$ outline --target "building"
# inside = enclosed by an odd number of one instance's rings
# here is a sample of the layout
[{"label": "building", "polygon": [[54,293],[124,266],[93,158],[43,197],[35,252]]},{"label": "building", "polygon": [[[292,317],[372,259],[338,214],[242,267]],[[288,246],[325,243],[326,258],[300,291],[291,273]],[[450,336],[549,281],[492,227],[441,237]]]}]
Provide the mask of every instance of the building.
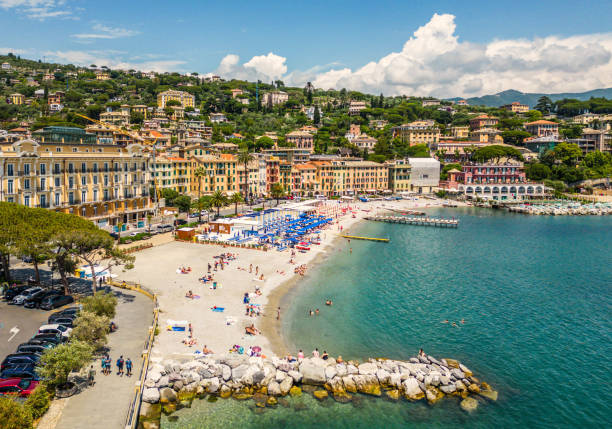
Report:
[{"label": "building", "polygon": [[279,159],[279,160],[288,162],[292,164],[306,163],[310,160],[311,152],[309,149],[304,149],[288,147],[275,147],[275,148],[263,150],[263,154],[267,157],[274,157]]},{"label": "building", "polygon": [[286,134],[285,137],[286,142],[295,145],[296,148],[301,149],[306,149],[311,152],[315,151],[314,150],[314,136],[308,132],[300,131],[293,131]]},{"label": "building", "polygon": [[534,136],[538,137],[547,136],[559,137],[559,125],[558,123],[546,120],[539,120],[534,122],[524,123],[525,130]]},{"label": "building", "polygon": [[459,100],[455,103],[459,106],[467,106],[470,104],[465,100]]},{"label": "building", "polygon": [[489,143],[483,143],[479,141],[463,141],[459,142],[451,141],[441,141],[437,146],[436,153],[440,162],[447,163],[453,163],[457,162],[462,163],[468,161],[472,153],[477,149],[489,145]]},{"label": "building", "polygon": [[271,108],[274,106],[288,102],[289,96],[286,92],[282,91],[274,91],[263,94],[262,99],[262,105],[269,107],[267,108]]},{"label": "building", "polygon": [[[91,220],[100,226],[115,225],[119,223],[144,224],[147,214],[153,211],[149,196],[148,157],[144,154],[142,145],[132,145],[122,149],[116,146],[75,142],[72,134],[68,133],[61,141],[48,140],[44,143],[31,139],[20,140],[15,143],[0,143],[0,200],[22,204],[31,207],[41,207],[61,212],[75,214]],[[58,130],[54,130],[56,137],[61,134]]]},{"label": "building", "polygon": [[60,112],[62,109],[63,111],[64,105],[62,104],[49,104],[49,111],[52,112]]},{"label": "building", "polygon": [[363,110],[367,108],[366,102],[362,101],[352,100],[350,102],[348,111],[349,115],[357,115]]},{"label": "building", "polygon": [[501,131],[495,128],[484,127],[484,128],[476,129],[470,133],[470,136],[473,140],[485,143],[498,144],[503,144],[504,141],[501,135]]},{"label": "building", "polygon": [[71,127],[66,127],[50,126],[34,131],[32,134],[33,138],[38,141],[44,143],[52,142],[57,143],[75,144],[94,145],[97,143],[97,139],[95,135],[87,132],[83,129]]},{"label": "building", "polygon": [[393,193],[405,192],[410,190],[410,185],[411,167],[406,159],[396,159],[398,160],[388,161],[386,163],[388,170],[389,177],[388,182],[389,190]]},{"label": "building", "polygon": [[499,122],[498,118],[483,114],[471,119],[470,120],[470,127],[473,131],[481,128],[490,127],[495,127]]},{"label": "building", "polygon": [[365,134],[361,134],[361,135],[354,138],[351,142],[359,148],[362,149],[373,150],[376,145],[378,142],[378,140]]},{"label": "building", "polygon": [[440,104],[440,100],[434,99],[425,99],[427,100],[422,100],[422,105],[423,107],[434,106],[439,106]]},{"label": "building", "polygon": [[445,189],[455,190],[471,199],[475,198],[499,200],[518,199],[524,199],[544,196],[546,192],[546,187],[542,184],[528,182],[524,170],[523,164],[518,162],[509,162],[504,164],[467,164],[462,166],[462,171],[453,170],[449,171],[449,180],[444,183]]},{"label": "building", "polygon": [[130,115],[128,111],[122,110],[116,111],[110,111],[104,112],[100,114],[100,121],[109,124],[121,127],[128,125],[130,120]]},{"label": "building", "polygon": [[146,105],[132,105],[134,106],[130,106],[130,113],[133,113],[142,115],[145,120],[147,119],[148,115],[148,109]]},{"label": "building", "polygon": [[403,142],[407,142],[411,146],[419,144],[427,144],[429,147],[436,146],[440,139],[441,134],[440,129],[436,126],[434,121],[428,120],[423,120],[421,121],[415,121],[411,123],[392,128],[392,134],[393,138],[399,138]]},{"label": "building", "polygon": [[182,108],[195,107],[195,96],[187,92],[174,90],[168,90],[163,92],[162,92],[157,95],[157,102],[159,108],[165,108],[167,102],[172,101],[170,100],[179,102]]},{"label": "building", "polygon": [[451,136],[456,139],[467,139],[469,136],[469,127],[467,126],[454,126],[450,128],[450,130]]},{"label": "building", "polygon": [[105,81],[110,79],[111,78],[110,73],[109,71],[103,70],[99,70],[95,72],[96,78],[96,80],[101,81]]},{"label": "building", "polygon": [[433,158],[408,158],[407,160],[410,167],[409,191],[421,194],[426,193],[431,193],[439,186],[440,172],[440,162]]},{"label": "building", "polygon": [[388,121],[384,120],[370,120],[369,122],[369,126],[371,129],[380,130],[384,129],[385,126],[388,125]]},{"label": "building", "polygon": [[5,62],[1,64],[1,69],[4,70],[9,70],[11,69],[11,65],[9,63]]},{"label": "building", "polygon": [[516,113],[525,113],[529,111],[529,106],[516,101],[509,104],[504,105],[499,108]]},{"label": "building", "polygon": [[20,105],[25,104],[25,96],[22,94],[18,93],[14,93],[14,94],[9,95],[9,104]]},{"label": "building", "polygon": [[211,113],[210,112],[209,117],[210,122],[215,123],[220,123],[227,122],[227,118],[224,113]]},{"label": "building", "polygon": [[158,190],[166,189],[170,189],[180,193],[191,193],[191,188],[192,164],[190,160],[180,157],[162,156],[158,156],[152,164],[152,178],[155,182],[155,185]]},{"label": "building", "polygon": [[553,136],[544,136],[542,137],[532,137],[526,138],[523,142],[523,146],[530,151],[536,153],[540,157],[549,150],[554,149],[556,145],[563,141],[557,137]]},{"label": "building", "polygon": [[583,128],[581,138],[568,140],[568,142],[577,144],[584,154],[595,151],[612,153],[612,135],[608,134],[606,130],[597,130],[589,128]]},{"label": "building", "polygon": [[[60,91],[56,91],[55,93],[51,94],[48,95],[48,105],[57,104],[61,104],[64,102],[65,94],[64,92]],[[44,95],[44,89],[43,91],[43,97]]]}]

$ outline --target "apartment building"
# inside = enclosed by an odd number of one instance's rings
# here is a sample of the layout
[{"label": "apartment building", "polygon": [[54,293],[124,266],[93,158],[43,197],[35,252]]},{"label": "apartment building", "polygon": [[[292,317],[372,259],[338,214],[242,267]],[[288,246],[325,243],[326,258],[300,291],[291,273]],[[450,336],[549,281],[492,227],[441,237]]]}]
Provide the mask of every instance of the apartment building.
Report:
[{"label": "apartment building", "polygon": [[363,110],[367,108],[366,102],[364,101],[360,101],[352,100],[349,105],[349,107],[348,111],[349,115],[357,115]]},{"label": "apartment building", "polygon": [[537,137],[548,136],[559,137],[559,125],[558,123],[546,120],[539,120],[533,122],[525,123],[524,127],[526,131]]},{"label": "apartment building", "polygon": [[529,111],[529,106],[516,101],[502,106],[500,108],[511,112],[518,113],[525,113]]},{"label": "apartment building", "polygon": [[475,130],[487,127],[495,127],[499,122],[498,118],[483,114],[471,119],[470,120],[470,129]]},{"label": "apartment building", "polygon": [[453,138],[458,139],[464,139],[469,137],[469,126],[452,126],[454,127],[450,127],[450,133]]},{"label": "apartment building", "polygon": [[63,141],[52,141],[40,142],[33,139],[26,139],[11,143],[0,143],[0,200],[22,204],[31,207],[39,207],[79,215],[89,219],[101,226],[122,223],[137,223],[143,221],[153,209],[149,197],[148,157],[144,154],[142,145],[131,145],[125,148],[121,148],[114,145],[105,145],[69,142],[70,136]]},{"label": "apartment building", "polygon": [[26,104],[25,103],[26,100],[24,95],[19,93],[13,93],[15,94],[10,94],[8,98],[9,104],[18,105]]},{"label": "apartment building", "polygon": [[486,127],[484,128],[476,129],[470,133],[470,138],[475,141],[486,143],[497,144],[503,144],[504,141],[501,135],[501,131],[495,128]]},{"label": "apartment building", "polygon": [[159,108],[166,108],[166,103],[172,100],[179,102],[182,108],[191,107],[195,107],[195,96],[187,92],[174,90],[169,90],[162,92],[157,95],[157,102]]},{"label": "apartment building", "polygon": [[388,170],[388,189],[394,193],[406,192],[410,190],[410,183],[411,167],[407,160],[403,159],[397,159],[399,160],[387,161],[385,164]]},{"label": "apartment building", "polygon": [[110,111],[104,112],[100,114],[100,121],[109,124],[121,127],[128,125],[130,121],[130,117],[129,108],[127,111],[122,109],[117,111]]},{"label": "apartment building", "polygon": [[281,91],[274,91],[263,94],[262,99],[262,105],[266,106],[270,108],[277,105],[282,104],[288,101],[289,97],[288,93]]},{"label": "apartment building", "polygon": [[286,134],[285,137],[286,142],[295,145],[296,148],[301,149],[305,149],[311,152],[315,151],[314,150],[314,136],[310,133],[302,131],[293,131]]},{"label": "apartment building", "polygon": [[417,121],[392,128],[392,134],[393,138],[398,138],[412,146],[419,144],[425,144],[429,146],[435,146],[439,142],[441,133],[439,128],[435,125],[434,121],[428,120],[423,120],[421,121]]}]

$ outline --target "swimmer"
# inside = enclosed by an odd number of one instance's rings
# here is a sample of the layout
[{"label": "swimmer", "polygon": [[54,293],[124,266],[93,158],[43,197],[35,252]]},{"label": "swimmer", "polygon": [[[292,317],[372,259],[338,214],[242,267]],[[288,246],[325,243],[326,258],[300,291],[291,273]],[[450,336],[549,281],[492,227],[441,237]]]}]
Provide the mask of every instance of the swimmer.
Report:
[{"label": "swimmer", "polygon": [[315,311],[315,313],[318,317],[319,313],[319,311],[318,307]]},{"label": "swimmer", "polygon": [[464,322],[466,321],[462,318],[460,322],[462,324],[466,323]]},{"label": "swimmer", "polygon": [[454,327],[458,327],[459,326],[455,323],[457,322],[452,322],[452,326]]},{"label": "swimmer", "polygon": [[312,309],[310,309],[309,312],[309,316],[313,316],[313,314],[314,314]]},{"label": "swimmer", "polygon": [[441,322],[441,323],[446,324],[450,322],[446,319]]}]

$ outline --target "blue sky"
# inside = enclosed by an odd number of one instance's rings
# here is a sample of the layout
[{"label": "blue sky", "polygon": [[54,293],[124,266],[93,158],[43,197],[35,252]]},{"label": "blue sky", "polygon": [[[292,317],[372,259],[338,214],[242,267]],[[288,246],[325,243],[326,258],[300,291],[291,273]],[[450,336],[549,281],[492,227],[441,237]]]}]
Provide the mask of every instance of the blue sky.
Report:
[{"label": "blue sky", "polygon": [[[610,1],[519,1],[511,2],[473,1],[395,1],[359,2],[338,0],[235,2],[133,0],[96,2],[85,0],[0,0],[0,52],[10,50],[31,58],[84,64],[95,61],[117,67],[203,73],[223,71],[227,77],[283,79],[296,84],[311,80],[323,86],[351,85],[360,90],[389,93],[426,92],[430,95],[469,95],[507,88],[477,81],[499,74],[501,85],[522,84],[521,90],[535,90],[545,85],[542,77],[552,78],[553,84],[577,88],[587,85],[612,85],[606,70],[603,76],[580,84],[566,82],[576,70],[562,70],[552,77],[553,70],[541,67],[550,48],[565,50],[572,56],[597,45],[603,50],[584,66],[596,72],[611,61],[605,58],[612,50],[607,44],[611,31],[612,5]],[[508,58],[500,62],[500,49],[493,62],[488,53],[500,41],[507,41],[515,51],[511,62],[516,71],[539,71],[539,78],[528,82],[501,76],[508,71]],[[421,43],[431,51],[414,56],[405,45],[421,27],[427,27]],[[488,57],[488,61],[452,62],[448,57],[469,55],[475,52]],[[436,78],[440,67],[458,67],[461,75]],[[543,56],[520,68],[519,59],[529,57],[535,48]],[[372,62],[377,64],[376,73],[385,77],[375,79],[362,68]],[[404,78],[411,73],[419,75],[420,79]],[[449,82],[465,78],[453,88]],[[400,58],[386,58],[397,52]],[[229,54],[225,67],[219,66]],[[453,17],[436,20],[434,16]],[[541,47],[540,40],[549,40]]]}]

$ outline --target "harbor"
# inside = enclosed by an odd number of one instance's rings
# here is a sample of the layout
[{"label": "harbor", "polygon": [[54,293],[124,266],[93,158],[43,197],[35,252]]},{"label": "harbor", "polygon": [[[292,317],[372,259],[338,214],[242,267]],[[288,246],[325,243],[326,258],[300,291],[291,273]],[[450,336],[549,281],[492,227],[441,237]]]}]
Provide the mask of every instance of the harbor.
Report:
[{"label": "harbor", "polygon": [[412,225],[452,228],[457,228],[460,220],[452,218],[453,219],[441,218],[419,217],[393,216],[368,216],[364,219],[371,221]]}]

